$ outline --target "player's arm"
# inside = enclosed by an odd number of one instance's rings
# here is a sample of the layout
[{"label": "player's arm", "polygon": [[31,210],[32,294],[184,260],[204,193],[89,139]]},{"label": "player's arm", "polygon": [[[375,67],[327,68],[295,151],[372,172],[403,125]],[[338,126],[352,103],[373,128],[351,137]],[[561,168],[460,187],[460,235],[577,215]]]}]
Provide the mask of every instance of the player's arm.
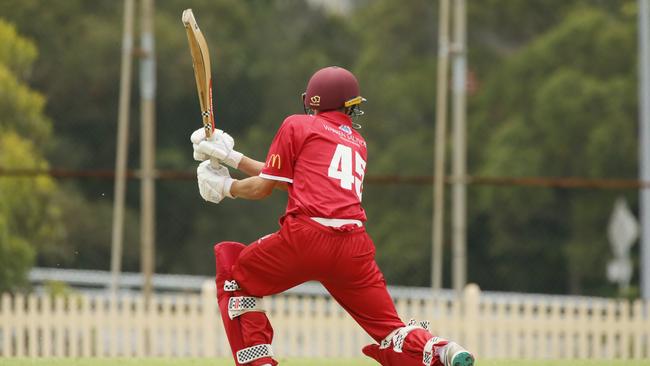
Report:
[{"label": "player's arm", "polygon": [[[243,156],[237,168],[237,169],[250,176],[250,178],[258,178],[267,181],[271,181],[266,179],[260,178],[258,176],[261,172],[264,167],[265,167],[265,163],[253,159],[246,156]],[[287,190],[287,183],[276,181],[275,182],[274,188],[282,190]]]},{"label": "player's arm", "polygon": [[248,157],[244,155],[238,164],[237,169],[249,176],[253,177],[254,176],[258,176],[264,167],[265,163],[256,160]]},{"label": "player's arm", "polygon": [[221,202],[225,197],[234,198],[240,198],[252,200],[257,200],[265,198],[271,194],[274,189],[284,183],[256,176],[240,180],[232,179],[226,166],[212,164],[208,159],[197,166],[197,175],[199,190],[201,197],[210,202],[217,203]]},{"label": "player's arm", "polygon": [[273,189],[281,183],[256,176],[252,176],[242,180],[236,180],[231,184],[230,193],[233,197],[253,200],[258,200],[266,198],[272,193]]},{"label": "player's arm", "polygon": [[[248,157],[239,152],[234,149],[234,140],[230,135],[216,128],[210,138],[206,140],[204,129],[195,130],[190,139],[193,143],[194,159],[198,161],[203,161],[211,159],[215,159],[229,166],[239,170],[250,177],[254,177],[258,176],[266,164]],[[286,183],[276,181],[275,188],[283,190],[287,189]]]}]

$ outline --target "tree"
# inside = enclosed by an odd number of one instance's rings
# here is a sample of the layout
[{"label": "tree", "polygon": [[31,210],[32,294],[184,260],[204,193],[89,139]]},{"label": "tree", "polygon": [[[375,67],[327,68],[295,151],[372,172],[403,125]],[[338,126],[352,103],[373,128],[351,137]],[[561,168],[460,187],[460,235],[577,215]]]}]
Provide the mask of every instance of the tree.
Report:
[{"label": "tree", "polygon": [[[479,174],[491,176],[535,176],[634,177],[636,162],[636,107],[635,58],[634,16],[625,7],[609,13],[593,8],[583,8],[566,17],[558,24],[518,51],[487,79],[471,121],[472,140],[484,142],[473,146],[473,155]],[[612,193],[522,188],[480,189],[475,196],[478,208],[472,223],[487,226],[487,235],[474,236],[475,244],[488,248],[484,262],[490,265],[484,271],[493,273],[485,283],[487,288],[507,283],[506,290],[582,293],[588,287],[591,293],[606,293],[605,269],[609,251],[604,230],[614,198]]]},{"label": "tree", "polygon": [[[36,56],[36,49],[33,43],[18,35],[13,26],[0,19],[0,91],[0,167],[10,169],[14,168],[27,169],[42,169],[48,166],[42,155],[42,146],[50,135],[50,121],[43,115],[44,99],[41,95],[29,89],[19,78],[29,73],[31,65]],[[58,220],[59,210],[51,204],[57,187],[49,177],[27,178],[2,177],[0,181],[0,259],[0,291],[13,290],[25,285],[27,272],[34,260],[36,248],[44,248],[56,242],[62,235]]]}]

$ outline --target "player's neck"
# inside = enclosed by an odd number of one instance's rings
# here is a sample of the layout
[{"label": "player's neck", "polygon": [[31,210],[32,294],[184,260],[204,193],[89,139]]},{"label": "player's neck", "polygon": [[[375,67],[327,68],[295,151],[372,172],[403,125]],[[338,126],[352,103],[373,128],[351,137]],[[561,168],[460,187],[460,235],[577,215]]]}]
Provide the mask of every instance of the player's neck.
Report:
[{"label": "player's neck", "polygon": [[342,111],[338,110],[327,110],[329,111],[318,112],[316,115],[329,121],[338,124],[343,124],[347,125],[352,126],[352,121],[351,117]]}]

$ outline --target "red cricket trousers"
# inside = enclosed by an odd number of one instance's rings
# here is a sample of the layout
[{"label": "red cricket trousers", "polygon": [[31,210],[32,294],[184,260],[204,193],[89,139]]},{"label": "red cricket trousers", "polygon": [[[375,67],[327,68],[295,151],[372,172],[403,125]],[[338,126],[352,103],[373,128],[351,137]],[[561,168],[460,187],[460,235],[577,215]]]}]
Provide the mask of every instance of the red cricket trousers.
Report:
[{"label": "red cricket trousers", "polygon": [[279,293],[307,281],[313,280],[321,282],[337,301],[373,339],[379,342],[395,329],[404,326],[397,313],[392,300],[386,288],[385,280],[374,259],[375,253],[374,245],[364,228],[351,225],[339,229],[323,226],[304,216],[286,216],[280,231],[262,238],[243,249],[232,268],[232,275],[244,292],[252,296],[261,297]]}]

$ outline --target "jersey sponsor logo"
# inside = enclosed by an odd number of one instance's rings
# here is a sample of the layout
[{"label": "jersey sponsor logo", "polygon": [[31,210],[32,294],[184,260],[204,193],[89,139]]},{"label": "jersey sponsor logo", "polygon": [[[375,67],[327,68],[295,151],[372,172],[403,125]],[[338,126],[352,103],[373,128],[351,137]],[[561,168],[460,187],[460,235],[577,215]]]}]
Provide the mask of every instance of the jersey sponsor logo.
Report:
[{"label": "jersey sponsor logo", "polygon": [[351,128],[349,134],[342,131],[338,129],[335,129],[326,124],[323,124],[324,129],[327,131],[335,134],[342,139],[351,143],[357,146],[361,146],[366,147],[366,143],[363,139],[358,137],[353,134]]},{"label": "jersey sponsor logo", "polygon": [[271,154],[267,162],[266,166],[269,167],[280,169],[281,169],[281,156],[278,154]]},{"label": "jersey sponsor logo", "polygon": [[352,131],[350,127],[346,125],[341,125],[340,124],[339,129],[348,134],[352,134]]},{"label": "jersey sponsor logo", "polygon": [[317,95],[310,97],[310,106],[315,107],[319,107],[320,105],[320,103],[321,97]]}]

